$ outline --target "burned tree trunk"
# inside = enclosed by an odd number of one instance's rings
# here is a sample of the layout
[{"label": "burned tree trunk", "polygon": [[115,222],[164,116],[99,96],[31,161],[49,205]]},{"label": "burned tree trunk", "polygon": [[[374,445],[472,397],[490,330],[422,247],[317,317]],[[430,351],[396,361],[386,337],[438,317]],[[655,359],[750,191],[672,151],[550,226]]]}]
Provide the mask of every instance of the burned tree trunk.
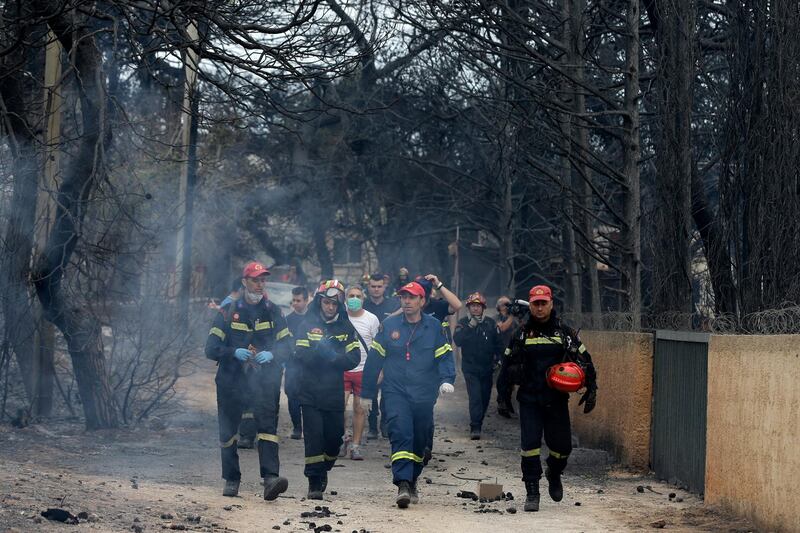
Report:
[{"label": "burned tree trunk", "polygon": [[654,0],[648,3],[648,10],[654,25],[659,58],[658,71],[660,125],[661,134],[656,151],[656,231],[654,247],[654,283],[653,306],[655,312],[690,312],[692,308],[692,293],[690,264],[692,147],[691,136],[691,122],[694,70],[695,4],[693,0],[681,0],[677,2],[665,2]]},{"label": "burned tree trunk", "polygon": [[639,52],[640,48],[639,31],[639,0],[629,0],[626,19],[627,31],[625,70],[625,87],[623,125],[623,172],[625,183],[623,198],[623,213],[624,223],[622,235],[623,245],[623,287],[626,293],[626,311],[631,315],[631,328],[636,332],[641,326],[641,262],[640,177],[639,166],[640,152],[640,118],[639,107],[640,89]]},{"label": "burned tree trunk", "polygon": [[76,87],[80,100],[80,113],[82,132],[78,148],[62,177],[57,196],[57,207],[52,228],[43,251],[36,261],[33,279],[45,318],[56,326],[64,336],[71,358],[85,417],[86,429],[114,428],[118,423],[118,415],[108,377],[100,333],[100,325],[75,299],[75,295],[66,295],[62,283],[65,272],[80,237],[80,227],[86,215],[89,200],[104,170],[104,145],[110,141],[110,129],[105,111],[106,93],[101,54],[87,28],[79,26],[62,11],[45,0],[34,2],[36,10],[47,15],[48,24],[63,46],[72,55]]},{"label": "burned tree trunk", "polygon": [[26,39],[41,46],[45,41],[46,26],[33,23],[30,5],[14,2],[5,4],[3,10],[2,47],[9,52],[0,59],[0,113],[11,153],[11,174],[13,178],[13,189],[3,241],[3,253],[0,262],[0,298],[4,319],[3,344],[15,356],[30,405],[30,414],[37,416],[48,415],[52,407],[53,369],[53,357],[41,357],[45,352],[37,346],[37,331],[41,333],[41,322],[29,287],[30,265],[35,239],[37,187],[42,159],[39,149],[40,142],[36,124],[41,121],[40,81],[41,48],[20,46],[19,40]]},{"label": "burned tree trunk", "polygon": [[[34,370],[34,337],[35,329],[27,283],[33,246],[39,161],[33,127],[26,118],[28,111],[24,98],[28,91],[23,80],[25,76],[25,59],[21,53],[12,53],[3,58],[0,73],[0,107],[4,127],[8,133],[12,157],[13,190],[5,233],[3,237],[3,253],[0,262],[0,296],[4,320],[3,343],[14,353],[22,376],[26,394],[31,402],[35,402],[36,390],[36,378]],[[22,18],[19,13],[14,13],[9,19]],[[6,8],[18,6],[13,4]]]}]

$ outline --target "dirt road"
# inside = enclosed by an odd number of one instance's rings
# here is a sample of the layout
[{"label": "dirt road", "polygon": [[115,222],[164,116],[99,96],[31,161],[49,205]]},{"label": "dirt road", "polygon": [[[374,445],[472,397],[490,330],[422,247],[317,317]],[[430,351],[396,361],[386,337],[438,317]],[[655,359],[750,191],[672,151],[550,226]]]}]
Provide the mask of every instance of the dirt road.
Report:
[{"label": "dirt road", "polygon": [[[462,380],[458,382],[455,396],[439,401],[436,412],[437,430],[434,459],[423,474],[427,481],[420,485],[421,504],[402,511],[393,506],[395,492],[388,467],[388,440],[371,441],[365,449],[366,461],[340,460],[332,472],[325,502],[306,502],[302,442],[288,439],[290,430],[284,402],[280,427],[282,472],[291,482],[287,494],[272,503],[261,499],[256,452],[242,449],[243,486],[238,498],[221,497],[212,365],[203,363],[200,372],[185,381],[182,412],[166,420],[166,429],[141,429],[86,433],[78,425],[66,423],[15,430],[8,426],[0,426],[0,531],[148,531],[171,530],[210,531],[314,531],[424,532],[523,531],[626,531],[660,527],[690,531],[753,531],[746,521],[734,520],[703,508],[701,499],[664,484],[609,467],[605,453],[578,448],[564,477],[565,497],[558,505],[547,498],[545,482],[540,513],[523,513],[524,490],[519,473],[518,422],[497,418],[492,405],[482,441],[468,441],[466,399]],[[460,490],[476,490],[476,483],[458,477],[497,479],[516,499],[484,504],[456,496]],[[77,525],[67,525],[40,518],[40,512],[52,506],[89,516]]]}]

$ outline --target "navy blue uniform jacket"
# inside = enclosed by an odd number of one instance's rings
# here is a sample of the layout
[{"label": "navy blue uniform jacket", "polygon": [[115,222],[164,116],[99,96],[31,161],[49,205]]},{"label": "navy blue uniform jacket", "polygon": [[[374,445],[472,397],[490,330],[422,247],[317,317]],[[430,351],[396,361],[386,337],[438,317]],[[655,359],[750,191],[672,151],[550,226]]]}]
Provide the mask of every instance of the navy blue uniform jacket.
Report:
[{"label": "navy blue uniform jacket", "polygon": [[405,393],[413,402],[435,402],[439,386],[445,382],[453,384],[456,374],[452,349],[439,320],[431,316],[423,314],[419,323],[409,324],[403,315],[389,317],[383,322],[382,329],[374,340],[369,351],[363,374],[362,397],[368,399],[375,398],[378,377],[382,369],[384,376],[381,387],[385,393]]}]

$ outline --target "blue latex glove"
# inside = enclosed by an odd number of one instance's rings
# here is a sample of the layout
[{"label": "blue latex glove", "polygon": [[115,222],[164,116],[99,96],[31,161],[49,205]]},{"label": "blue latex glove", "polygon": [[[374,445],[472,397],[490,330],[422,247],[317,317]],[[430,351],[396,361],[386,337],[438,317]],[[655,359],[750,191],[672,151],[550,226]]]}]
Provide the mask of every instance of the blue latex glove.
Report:
[{"label": "blue latex glove", "polygon": [[318,342],[317,353],[323,358],[327,360],[332,361],[336,358],[337,354],[332,342],[329,338],[324,338]]},{"label": "blue latex glove", "polygon": [[244,362],[250,358],[252,354],[249,349],[243,348],[237,348],[234,353],[234,355],[239,361]]},{"label": "blue latex glove", "polygon": [[255,361],[259,364],[263,364],[272,361],[274,356],[273,356],[272,352],[268,351],[260,351],[255,356]]}]

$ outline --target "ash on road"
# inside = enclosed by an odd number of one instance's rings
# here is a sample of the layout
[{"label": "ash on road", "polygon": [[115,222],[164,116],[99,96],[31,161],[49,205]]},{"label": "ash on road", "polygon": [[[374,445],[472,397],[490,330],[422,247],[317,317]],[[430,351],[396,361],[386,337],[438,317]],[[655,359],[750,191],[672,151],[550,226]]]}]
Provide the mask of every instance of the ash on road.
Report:
[{"label": "ash on road", "polygon": [[[324,502],[305,501],[302,441],[289,440],[290,427],[282,396],[281,442],[281,471],[290,481],[288,492],[273,503],[262,500],[255,450],[240,450],[243,476],[240,498],[222,498],[212,363],[203,363],[199,372],[183,381],[181,413],[167,420],[166,428],[86,432],[76,423],[50,423],[17,430],[5,425],[0,432],[0,531],[235,531],[244,532],[267,531],[414,532],[623,531],[664,528],[688,531],[751,531],[753,525],[706,509],[701,499],[648,477],[613,468],[604,452],[576,448],[564,476],[565,496],[560,504],[548,500],[544,479],[541,510],[537,513],[523,513],[524,490],[519,469],[518,421],[498,418],[492,403],[481,441],[470,441],[463,379],[456,383],[457,393],[437,403],[435,457],[424,473],[420,488],[421,503],[401,511],[394,506],[395,491],[388,468],[389,443],[385,440],[371,441],[364,447],[366,461],[339,460],[332,473]],[[477,482],[458,478],[483,478],[501,483],[514,500],[482,503],[457,496],[460,491],[476,491]],[[63,509],[80,518],[77,526],[54,522],[40,516],[49,508]]]}]

